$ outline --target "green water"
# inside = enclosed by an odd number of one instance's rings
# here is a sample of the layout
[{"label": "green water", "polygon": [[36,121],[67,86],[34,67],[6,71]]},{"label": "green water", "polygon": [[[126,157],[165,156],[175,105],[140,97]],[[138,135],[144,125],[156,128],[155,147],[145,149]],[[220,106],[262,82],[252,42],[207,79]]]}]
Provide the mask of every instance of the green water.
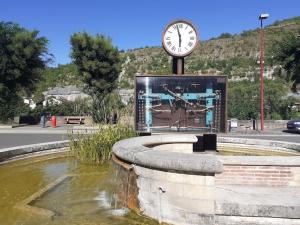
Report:
[{"label": "green water", "polygon": [[[146,224],[153,225],[158,223],[143,217],[124,209],[114,198],[113,182],[114,173],[109,169],[109,166],[95,166],[78,163],[75,159],[66,157],[56,158],[41,157],[27,159],[0,165],[0,225],[39,225],[43,224],[48,225],[111,225]],[[52,219],[45,216],[15,208],[16,204],[24,200],[60,177],[66,174],[71,174],[72,176],[62,182],[30,204],[32,206],[53,211],[55,215]]]}]

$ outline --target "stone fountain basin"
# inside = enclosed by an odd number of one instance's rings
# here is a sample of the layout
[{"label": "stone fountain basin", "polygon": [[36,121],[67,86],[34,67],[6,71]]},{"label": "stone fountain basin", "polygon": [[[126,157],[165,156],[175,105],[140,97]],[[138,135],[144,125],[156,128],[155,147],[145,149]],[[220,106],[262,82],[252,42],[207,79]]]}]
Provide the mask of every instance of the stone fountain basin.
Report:
[{"label": "stone fountain basin", "polygon": [[292,156],[226,156],[208,153],[193,153],[192,149],[193,143],[197,142],[197,137],[193,135],[157,135],[153,136],[139,137],[123,140],[115,144],[113,148],[114,162],[122,177],[119,178],[124,184],[119,186],[129,193],[123,199],[127,205],[145,215],[156,219],[160,222],[164,222],[172,224],[255,224],[294,224],[300,224],[300,145],[293,143],[235,138],[228,138],[224,137],[218,138],[218,148],[252,149],[288,153]]}]

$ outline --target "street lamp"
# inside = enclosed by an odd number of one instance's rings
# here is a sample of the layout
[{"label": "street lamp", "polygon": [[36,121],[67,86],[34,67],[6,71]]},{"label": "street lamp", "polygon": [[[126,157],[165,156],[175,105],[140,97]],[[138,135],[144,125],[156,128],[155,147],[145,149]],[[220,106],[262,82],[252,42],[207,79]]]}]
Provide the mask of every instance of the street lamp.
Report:
[{"label": "street lamp", "polygon": [[263,132],[264,128],[264,75],[263,77],[264,71],[264,37],[263,24],[263,20],[268,18],[269,16],[269,14],[260,14],[259,17],[260,22],[261,20],[260,35],[260,98],[261,96],[260,103],[260,109],[261,125],[261,129]]}]

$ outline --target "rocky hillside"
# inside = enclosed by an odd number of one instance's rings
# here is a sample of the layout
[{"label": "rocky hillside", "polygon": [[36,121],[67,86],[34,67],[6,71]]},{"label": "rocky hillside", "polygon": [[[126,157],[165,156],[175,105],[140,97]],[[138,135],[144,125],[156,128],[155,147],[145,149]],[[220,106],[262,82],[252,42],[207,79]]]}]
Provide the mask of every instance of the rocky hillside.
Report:
[{"label": "rocky hillside", "polygon": [[[227,33],[221,34],[218,38],[213,38],[207,41],[201,41],[197,49],[189,56],[185,60],[185,72],[196,74],[223,74],[228,75],[231,80],[254,79],[259,76],[259,29],[244,31],[240,34],[232,35]],[[147,47],[132,50],[122,53],[123,59],[123,68],[120,79],[122,87],[132,87],[133,83],[133,78],[136,73],[159,74],[171,74],[171,59],[161,47]],[[294,18],[278,21],[271,25],[265,27],[265,37],[266,49],[265,58],[266,69],[265,76],[271,78],[277,74],[280,70],[278,66],[272,62],[272,47],[276,42],[283,39],[287,32],[297,33],[300,29],[300,17],[294,17]]]}]

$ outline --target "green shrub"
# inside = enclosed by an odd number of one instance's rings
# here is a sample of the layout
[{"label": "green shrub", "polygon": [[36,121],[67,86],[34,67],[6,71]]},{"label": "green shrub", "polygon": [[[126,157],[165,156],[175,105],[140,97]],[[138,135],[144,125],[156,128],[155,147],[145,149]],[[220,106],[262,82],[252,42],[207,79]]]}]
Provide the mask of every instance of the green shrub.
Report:
[{"label": "green shrub", "polygon": [[270,114],[270,119],[273,120],[282,120],[282,119],[281,115],[275,112],[274,112]]},{"label": "green shrub", "polygon": [[135,132],[131,127],[123,125],[117,124],[119,125],[104,125],[100,126],[98,131],[90,135],[84,134],[71,135],[70,147],[70,151],[71,155],[76,157],[79,160],[85,162],[97,164],[102,164],[106,162],[111,159],[112,153],[112,147],[117,141],[131,137],[135,136]]},{"label": "green shrub", "polygon": [[14,117],[14,116],[27,115],[30,110],[29,106],[24,103],[22,98],[20,97],[16,94],[10,93],[10,96],[5,99],[6,98],[1,98],[1,92],[0,94],[0,123],[6,123],[10,124],[12,121]]},{"label": "green shrub", "polygon": [[82,98],[78,97],[73,101],[69,101],[61,98],[59,103],[55,98],[48,99],[48,100],[45,106],[41,105],[36,105],[38,106],[34,109],[29,111],[27,115],[32,115],[30,116],[38,117],[40,116],[42,112],[50,113],[51,115],[60,116],[86,116],[90,115],[91,107],[91,99],[89,98]]},{"label": "green shrub", "polygon": [[226,32],[227,33],[221,33],[218,38],[229,38],[233,36],[231,34]]}]

